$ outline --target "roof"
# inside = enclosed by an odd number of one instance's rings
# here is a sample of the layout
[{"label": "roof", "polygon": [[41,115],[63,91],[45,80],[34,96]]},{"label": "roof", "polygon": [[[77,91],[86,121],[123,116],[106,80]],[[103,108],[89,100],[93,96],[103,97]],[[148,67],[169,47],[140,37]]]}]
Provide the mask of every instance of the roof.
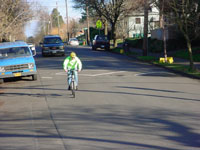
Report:
[{"label": "roof", "polygon": [[18,42],[6,42],[0,43],[0,49],[8,48],[15,47],[26,47],[29,45],[25,42],[20,41]]}]

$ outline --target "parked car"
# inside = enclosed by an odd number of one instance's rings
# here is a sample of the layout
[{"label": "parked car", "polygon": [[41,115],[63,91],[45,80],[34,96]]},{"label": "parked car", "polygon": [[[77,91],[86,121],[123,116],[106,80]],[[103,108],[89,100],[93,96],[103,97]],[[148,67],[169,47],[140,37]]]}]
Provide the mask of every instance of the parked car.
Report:
[{"label": "parked car", "polygon": [[27,43],[30,48],[32,51],[33,55],[36,55],[36,51],[35,44],[31,43]]},{"label": "parked car", "polygon": [[110,49],[110,43],[108,37],[104,35],[96,35],[93,40],[92,43],[92,50],[97,50],[97,48],[108,50]]},{"label": "parked car", "polygon": [[32,78],[32,80],[37,80],[37,73],[35,61],[33,57],[34,56],[30,48],[27,43],[23,42],[7,42],[3,43],[0,43],[0,83],[3,83],[5,78],[20,77],[27,76],[31,76]]},{"label": "parked car", "polygon": [[78,39],[74,38],[70,38],[68,43],[70,44],[68,45],[77,46],[79,45],[79,43]]},{"label": "parked car", "polygon": [[47,35],[49,36],[46,36],[43,38],[43,42],[41,43],[40,44],[42,48],[42,56],[53,55],[59,55],[63,56],[65,55],[64,44],[60,36],[58,35]]}]

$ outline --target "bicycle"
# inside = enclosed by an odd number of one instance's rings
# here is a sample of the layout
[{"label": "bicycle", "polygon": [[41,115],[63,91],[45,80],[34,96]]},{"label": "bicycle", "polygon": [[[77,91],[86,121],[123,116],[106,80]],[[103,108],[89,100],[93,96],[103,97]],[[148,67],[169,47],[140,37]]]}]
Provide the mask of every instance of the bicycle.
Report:
[{"label": "bicycle", "polygon": [[70,88],[73,96],[74,99],[75,97],[75,92],[76,88],[75,79],[75,70],[70,70],[71,74],[70,78],[71,78]]}]

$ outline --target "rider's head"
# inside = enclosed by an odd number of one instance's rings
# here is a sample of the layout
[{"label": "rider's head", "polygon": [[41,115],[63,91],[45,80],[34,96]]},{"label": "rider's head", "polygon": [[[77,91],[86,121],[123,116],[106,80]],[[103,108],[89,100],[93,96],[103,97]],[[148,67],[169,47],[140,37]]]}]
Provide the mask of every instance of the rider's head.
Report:
[{"label": "rider's head", "polygon": [[71,58],[75,58],[76,57],[76,53],[75,52],[71,52],[70,55]]}]

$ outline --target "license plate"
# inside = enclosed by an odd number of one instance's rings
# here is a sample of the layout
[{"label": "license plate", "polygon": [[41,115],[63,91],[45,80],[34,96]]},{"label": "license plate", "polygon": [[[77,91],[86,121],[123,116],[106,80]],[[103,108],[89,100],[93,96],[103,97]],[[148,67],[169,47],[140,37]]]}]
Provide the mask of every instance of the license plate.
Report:
[{"label": "license plate", "polygon": [[51,52],[55,54],[56,52],[57,51],[53,51]]},{"label": "license plate", "polygon": [[102,48],[104,48],[104,45],[101,45]]},{"label": "license plate", "polygon": [[14,73],[14,76],[17,77],[21,76],[21,73]]}]

